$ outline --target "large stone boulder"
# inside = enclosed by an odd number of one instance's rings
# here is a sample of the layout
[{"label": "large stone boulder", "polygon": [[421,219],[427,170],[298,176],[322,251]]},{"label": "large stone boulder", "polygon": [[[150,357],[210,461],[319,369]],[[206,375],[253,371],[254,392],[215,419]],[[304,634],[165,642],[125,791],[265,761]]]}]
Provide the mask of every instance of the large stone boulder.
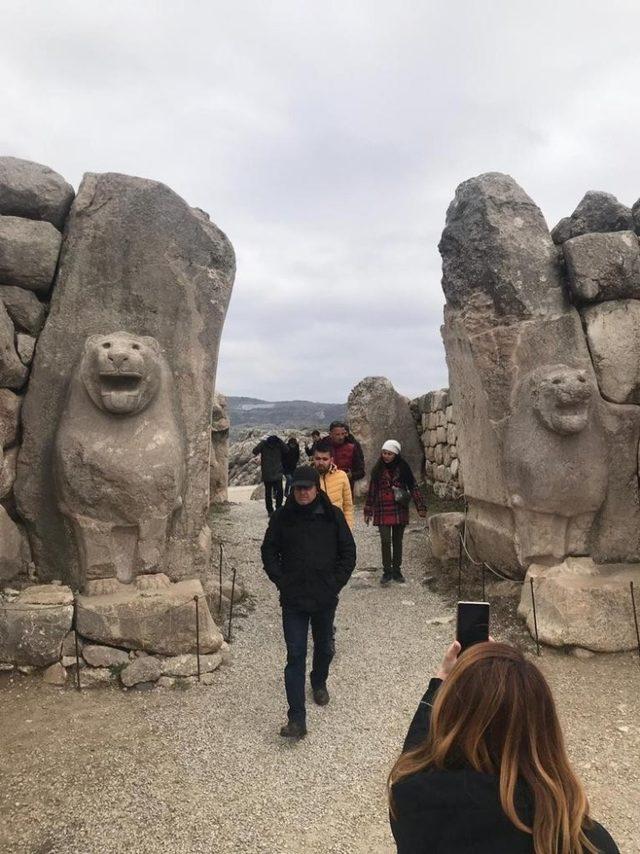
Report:
[{"label": "large stone boulder", "polygon": [[637,643],[630,588],[632,580],[637,591],[640,587],[640,564],[615,565],[596,565],[590,557],[569,558],[560,564],[551,567],[534,564],[529,567],[523,588],[518,613],[525,619],[530,633],[535,634],[534,619],[530,579],[533,583],[538,634],[541,641],[552,646],[577,646],[601,652],[609,652],[634,649]]},{"label": "large stone boulder", "polygon": [[364,454],[366,475],[364,479],[356,482],[356,494],[364,494],[368,486],[370,472],[380,455],[382,445],[386,439],[394,439],[401,443],[402,455],[411,468],[417,480],[421,480],[424,456],[416,425],[411,412],[409,399],[397,392],[390,381],[384,377],[367,377],[361,381],[351,390],[348,400],[348,422],[352,433],[361,444]]},{"label": "large stone boulder", "polygon": [[531,199],[510,176],[499,173],[488,173],[461,183],[447,212],[446,223],[439,246],[443,261],[442,285],[448,304],[470,318],[475,326],[481,326],[484,319],[493,328],[497,318],[527,318],[559,312],[563,307],[562,291],[556,285],[558,278],[557,254],[541,212]]},{"label": "large stone boulder", "polygon": [[54,277],[62,240],[60,232],[48,222],[38,222],[16,217],[0,216],[0,284],[22,287],[45,296],[50,288]]},{"label": "large stone boulder", "polygon": [[228,498],[229,460],[229,433],[230,423],[228,414],[226,397],[217,391],[214,396],[214,401],[211,420],[211,446],[210,469],[210,504],[220,504],[226,502]]},{"label": "large stone boulder", "polygon": [[586,307],[581,310],[588,342],[601,393],[606,399],[615,403],[627,403],[640,404],[640,301],[635,299],[620,299]]},{"label": "large stone boulder", "polygon": [[175,380],[175,415],[185,442],[184,457],[185,474],[178,507],[168,523],[164,568],[175,580],[205,571],[211,534],[206,523],[209,494],[210,418],[220,336],[233,281],[235,266],[233,250],[226,236],[200,211],[196,210],[161,183],[117,174],[86,175],[83,180],[66,225],[65,241],[47,323],[39,339],[23,411],[23,442],[19,462],[16,495],[20,512],[27,522],[38,572],[44,578],[79,578],[78,552],[57,504],[52,477],[54,441],[66,402],[69,379],[90,335],[106,335],[119,330],[156,339]]},{"label": "large stone boulder", "polygon": [[8,314],[3,302],[0,300],[0,387],[19,389],[24,385],[29,371],[20,359],[15,346],[15,331],[13,323]]},{"label": "large stone boulder", "polygon": [[[224,640],[211,616],[200,580],[189,580],[170,584],[165,576],[142,576],[133,584],[125,585],[109,580],[102,585],[95,582],[91,594],[78,596],[76,616],[78,632],[84,637],[101,644],[129,649],[141,649],[147,652],[170,656],[196,652],[196,614],[194,597],[198,596],[200,647],[202,653],[216,653]],[[148,581],[157,581],[150,587]],[[109,591],[100,594],[99,589]]]},{"label": "large stone boulder", "polygon": [[37,220],[45,220],[54,225],[58,230],[62,229],[74,196],[73,187],[67,183],[63,177],[48,167],[37,163],[13,157],[0,157],[0,215],[20,217]]},{"label": "large stone boulder", "polygon": [[640,248],[637,236],[631,230],[611,233],[595,233],[587,234],[568,240],[563,247],[567,270],[568,285],[574,298],[578,303],[587,303],[626,298],[635,299],[640,298]]},{"label": "large stone boulder", "polygon": [[6,388],[0,388],[0,447],[6,448],[14,444],[17,440],[20,421],[20,411],[23,398]]},{"label": "large stone boulder", "polygon": [[29,554],[28,545],[24,534],[18,526],[10,517],[4,507],[0,505],[0,587],[3,582],[7,582],[26,571],[29,560]]},{"label": "large stone boulder", "polygon": [[461,539],[465,516],[460,512],[446,512],[430,515],[428,522],[429,534],[432,552],[437,559],[444,561],[458,559],[461,547]]},{"label": "large stone boulder", "polygon": [[16,329],[22,330],[37,337],[45,322],[46,312],[44,304],[40,302],[33,292],[17,287],[0,285],[0,300],[4,305]]},{"label": "large stone boulder", "polygon": [[0,661],[21,665],[47,666],[60,659],[62,642],[71,627],[73,615],[73,595],[71,590],[64,586],[39,585],[24,589],[14,601],[4,603],[0,612]]},{"label": "large stone boulder", "polygon": [[559,245],[569,239],[589,233],[601,233],[634,230],[633,212],[627,207],[620,203],[615,196],[609,193],[598,191],[588,191],[580,202],[571,216],[562,219],[554,229],[552,233],[554,241]]}]

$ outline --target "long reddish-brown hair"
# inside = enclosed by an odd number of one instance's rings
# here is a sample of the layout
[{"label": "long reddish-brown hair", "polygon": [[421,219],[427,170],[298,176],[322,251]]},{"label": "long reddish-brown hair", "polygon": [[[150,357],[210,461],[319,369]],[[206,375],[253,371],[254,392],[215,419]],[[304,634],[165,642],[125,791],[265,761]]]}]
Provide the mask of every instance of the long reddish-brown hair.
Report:
[{"label": "long reddish-brown hair", "polygon": [[[496,775],[499,779],[500,802],[504,812],[517,829],[532,834],[535,854],[583,854],[584,850],[597,854],[598,850],[586,838],[582,828],[589,823],[589,807],[585,793],[567,758],[562,734],[550,688],[538,668],[514,648],[502,643],[487,642],[472,646],[460,655],[451,672],[438,691],[433,705],[429,734],[422,744],[400,755],[389,774],[388,787],[391,811],[394,815],[393,785],[409,775],[431,768],[439,769],[469,767],[479,772]],[[516,785],[520,779],[530,788],[534,802],[533,827],[526,825],[516,811],[514,800]]]}]

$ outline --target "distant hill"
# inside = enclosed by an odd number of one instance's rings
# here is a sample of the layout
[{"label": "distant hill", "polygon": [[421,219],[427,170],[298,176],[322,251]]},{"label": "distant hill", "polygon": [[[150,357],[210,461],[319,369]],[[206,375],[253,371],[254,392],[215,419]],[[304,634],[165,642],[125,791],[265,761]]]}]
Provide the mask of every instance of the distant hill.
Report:
[{"label": "distant hill", "polygon": [[346,404],[323,403],[299,400],[271,402],[253,398],[227,396],[228,410],[232,428],[260,426],[311,428],[316,427],[322,431],[326,430],[331,421],[346,418],[347,408]]}]

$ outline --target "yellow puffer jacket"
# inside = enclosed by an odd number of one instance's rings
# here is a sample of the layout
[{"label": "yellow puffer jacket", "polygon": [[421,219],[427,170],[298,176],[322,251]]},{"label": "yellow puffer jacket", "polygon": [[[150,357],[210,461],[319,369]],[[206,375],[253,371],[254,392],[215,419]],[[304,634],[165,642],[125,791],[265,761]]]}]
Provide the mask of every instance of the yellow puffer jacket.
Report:
[{"label": "yellow puffer jacket", "polygon": [[354,509],[350,483],[345,472],[338,469],[333,463],[327,474],[319,474],[321,488],[327,495],[332,504],[340,508],[344,514],[350,529],[353,529],[354,523]]}]

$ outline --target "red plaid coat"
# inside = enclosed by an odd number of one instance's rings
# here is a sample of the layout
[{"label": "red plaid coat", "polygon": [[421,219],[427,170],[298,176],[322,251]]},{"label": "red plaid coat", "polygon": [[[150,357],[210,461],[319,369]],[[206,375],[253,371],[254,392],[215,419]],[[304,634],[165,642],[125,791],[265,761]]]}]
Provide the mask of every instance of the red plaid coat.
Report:
[{"label": "red plaid coat", "polygon": [[[365,518],[372,517],[374,526],[387,525],[404,525],[409,523],[409,507],[396,502],[394,497],[393,486],[407,488],[405,484],[400,480],[398,468],[390,471],[385,470],[381,475],[378,481],[371,480],[365,505],[364,512]],[[421,512],[427,509],[420,491],[416,485],[410,491],[417,510]]]}]

